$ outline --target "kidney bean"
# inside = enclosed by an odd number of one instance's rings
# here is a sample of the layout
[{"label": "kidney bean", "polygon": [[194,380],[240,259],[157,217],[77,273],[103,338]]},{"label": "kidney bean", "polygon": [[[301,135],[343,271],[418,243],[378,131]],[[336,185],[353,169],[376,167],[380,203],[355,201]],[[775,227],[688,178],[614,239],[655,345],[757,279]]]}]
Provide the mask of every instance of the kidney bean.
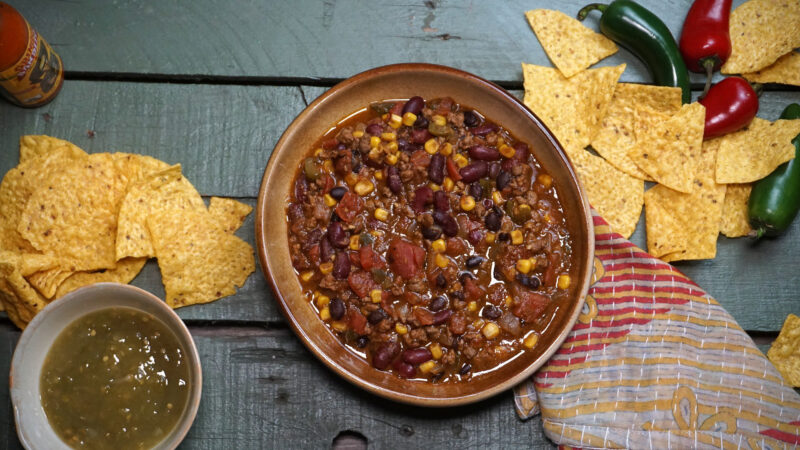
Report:
[{"label": "kidney bean", "polygon": [[356,346],[359,348],[362,348],[366,347],[369,342],[369,340],[368,336],[364,335],[359,337],[356,342]]},{"label": "kidney bean", "polygon": [[396,194],[402,192],[402,182],[399,173],[398,169],[394,166],[390,166],[387,170],[387,185],[392,192]]},{"label": "kidney bean", "polygon": [[468,241],[472,244],[475,245],[479,244],[482,240],[484,236],[484,234],[482,230],[478,229],[475,229],[468,232],[467,237]]},{"label": "kidney bean", "polygon": [[428,167],[428,174],[431,181],[437,184],[442,184],[444,180],[445,172],[445,157],[439,153],[435,153],[431,158],[430,163]]},{"label": "kidney bean", "polygon": [[513,147],[516,151],[513,158],[520,161],[527,161],[527,158],[529,149],[527,144],[520,142],[521,143],[516,143]]},{"label": "kidney bean", "polygon": [[433,199],[433,193],[432,189],[428,186],[421,186],[415,190],[415,195],[414,200],[412,206],[415,212],[420,213],[425,210],[425,205],[431,203]]},{"label": "kidney bean", "polygon": [[502,219],[501,215],[494,211],[490,211],[485,217],[484,221],[487,228],[491,231],[495,232],[499,230],[501,225],[501,221]]},{"label": "kidney bean", "polygon": [[474,268],[478,266],[486,260],[484,257],[477,255],[473,255],[469,257],[468,257],[466,261],[466,266],[469,268]]},{"label": "kidney bean", "polygon": [[462,181],[466,183],[470,183],[476,181],[486,175],[488,170],[488,164],[484,161],[476,161],[460,169],[459,173],[462,177]]},{"label": "kidney bean", "polygon": [[376,350],[372,356],[372,363],[374,367],[380,370],[384,370],[389,366],[399,350],[399,345],[395,342],[388,342],[383,344]]},{"label": "kidney bean", "polygon": [[432,355],[429,349],[422,347],[410,349],[404,351],[402,355],[402,360],[409,364],[417,365],[432,359]]},{"label": "kidney bean", "polygon": [[434,314],[433,319],[433,325],[439,325],[444,323],[448,321],[454,312],[450,309],[446,309],[438,312]]},{"label": "kidney bean", "polygon": [[448,196],[445,192],[440,190],[434,193],[434,207],[437,211],[441,211],[446,212],[450,210],[450,204]]},{"label": "kidney bean", "polygon": [[436,286],[440,288],[441,289],[443,289],[447,287],[447,281],[445,277],[442,273],[439,273],[436,278],[435,283],[436,281]]},{"label": "kidney bean", "polygon": [[489,165],[489,167],[488,174],[490,178],[496,178],[499,174],[501,170],[501,164],[496,162],[495,162]]},{"label": "kidney bean", "polygon": [[330,224],[331,223],[341,222],[341,219],[336,212],[337,211],[333,211],[329,220]]},{"label": "kidney bean", "polygon": [[340,222],[334,222],[329,224],[327,231],[327,237],[330,242],[334,247],[339,248],[346,248],[349,244],[349,239],[343,227]]},{"label": "kidney bean", "polygon": [[329,304],[329,310],[331,318],[337,320],[341,319],[344,315],[345,311],[345,307],[344,303],[341,299],[337,298],[333,298]]},{"label": "kidney bean", "polygon": [[327,237],[323,237],[320,242],[320,258],[322,262],[329,262],[334,255],[335,251]]},{"label": "kidney bean", "polygon": [[412,130],[411,135],[411,142],[418,144],[424,144],[428,139],[432,138],[432,136],[426,127],[422,129],[416,129]]},{"label": "kidney bean", "polygon": [[497,175],[496,180],[496,186],[498,190],[503,190],[511,181],[512,177],[510,173],[505,171],[500,170],[502,171]]},{"label": "kidney bean", "polygon": [[405,362],[399,360],[394,366],[400,376],[406,378],[412,378],[416,376],[417,369],[413,366]]},{"label": "kidney bean", "polygon": [[341,199],[347,191],[347,188],[339,186],[340,187],[333,187],[329,193],[333,198],[337,200],[341,200]]},{"label": "kidney bean", "polygon": [[413,125],[414,128],[418,128],[419,129],[423,128],[427,130],[429,123],[428,119],[421,115],[419,115]]},{"label": "kidney bean", "polygon": [[458,233],[458,224],[456,220],[449,214],[445,212],[439,211],[434,211],[433,216],[435,223],[440,226],[444,234],[450,237],[456,236]]},{"label": "kidney bean", "polygon": [[308,184],[305,177],[298,177],[294,187],[295,200],[300,203],[304,203],[307,198]]},{"label": "kidney bean", "polygon": [[422,229],[422,234],[424,238],[432,241],[438,239],[442,233],[442,228],[437,225],[433,225]]},{"label": "kidney bean", "polygon": [[483,309],[481,314],[485,318],[492,320],[499,318],[503,314],[501,309],[491,304],[487,304]]},{"label": "kidney bean", "polygon": [[436,296],[431,302],[429,306],[430,310],[435,312],[439,311],[443,309],[447,306],[447,301],[446,297],[442,296]]},{"label": "kidney bean", "polygon": [[460,376],[461,375],[465,375],[471,371],[473,369],[472,368],[471,364],[467,363],[465,363],[461,368],[459,371]]},{"label": "kidney bean", "polygon": [[465,111],[464,114],[464,122],[463,120],[464,125],[470,128],[476,127],[479,123],[480,121],[478,115],[476,114],[472,111]]},{"label": "kidney bean", "polygon": [[383,131],[383,127],[381,124],[377,123],[373,123],[366,127],[366,133],[375,136],[379,136]]},{"label": "kidney bean", "polygon": [[348,256],[345,252],[339,252],[336,253],[333,266],[332,275],[337,279],[343,279],[347,278],[350,272],[350,260]]},{"label": "kidney bean", "polygon": [[473,128],[471,131],[472,135],[483,136],[491,132],[498,131],[498,126],[494,124],[486,124],[481,126]]},{"label": "kidney bean", "polygon": [[368,322],[373,325],[377,324],[389,316],[385,312],[381,307],[369,313],[367,317]]},{"label": "kidney bean", "polygon": [[518,160],[511,158],[513,159],[506,159],[501,163],[501,167],[504,171],[511,172],[512,172],[514,168],[519,162]]},{"label": "kidney bean", "polygon": [[474,159],[488,161],[494,161],[499,160],[501,156],[499,152],[496,148],[493,148],[482,145],[475,145],[470,147],[468,151],[469,155]]},{"label": "kidney bean", "polygon": [[471,183],[468,188],[468,192],[470,196],[471,196],[476,200],[478,200],[482,198],[483,194],[483,190],[482,186],[478,183]]},{"label": "kidney bean", "polygon": [[410,112],[416,115],[419,115],[423,108],[425,104],[425,102],[423,98],[419,96],[414,96],[409,99],[405,104],[402,110],[402,114]]},{"label": "kidney bean", "polygon": [[401,151],[405,152],[409,152],[413,150],[413,147],[406,138],[397,138],[398,149]]}]

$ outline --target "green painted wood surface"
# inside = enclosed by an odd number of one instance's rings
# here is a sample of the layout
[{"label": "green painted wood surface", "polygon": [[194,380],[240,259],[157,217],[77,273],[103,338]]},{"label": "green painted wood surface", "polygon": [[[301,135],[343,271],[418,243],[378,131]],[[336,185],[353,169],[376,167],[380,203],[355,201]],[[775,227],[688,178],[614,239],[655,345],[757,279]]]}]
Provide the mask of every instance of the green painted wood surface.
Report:
[{"label": "green painted wood surface", "polygon": [[[212,0],[186,2],[89,0],[80,2],[26,1],[11,1],[44,35],[62,57],[68,70],[83,72],[109,72],[121,74],[167,74],[171,75],[324,79],[345,78],[372,67],[399,62],[434,62],[463,69],[492,80],[515,83],[521,79],[520,61],[547,65],[547,58],[524,17],[524,11],[539,8],[558,8],[573,17],[589,0],[511,0],[507,1],[451,0],[372,1],[344,0],[253,1],[239,0],[226,2],[224,7]],[[641,0],[645,5],[664,21],[677,39],[691,0]],[[628,69],[623,76],[624,81],[650,81],[645,67],[624,49],[604,61],[602,65],[628,63]],[[598,12],[586,19],[587,26],[597,29]],[[698,75],[693,77],[695,84],[705,80]],[[735,0],[734,7],[744,1]]]}]

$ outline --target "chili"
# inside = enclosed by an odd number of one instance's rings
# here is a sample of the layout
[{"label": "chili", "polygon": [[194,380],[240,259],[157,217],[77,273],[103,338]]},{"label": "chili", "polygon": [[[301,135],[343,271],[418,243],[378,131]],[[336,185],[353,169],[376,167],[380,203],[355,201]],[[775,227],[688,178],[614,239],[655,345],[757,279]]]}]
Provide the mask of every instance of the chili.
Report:
[{"label": "chili", "polygon": [[727,77],[709,89],[708,94],[699,101],[706,109],[704,135],[704,139],[708,139],[736,131],[748,125],[757,114],[759,107],[758,94],[747,81],[739,77]]},{"label": "chili", "polygon": [[732,51],[729,29],[729,23],[732,0],[695,0],[690,8],[685,19],[679,43],[680,49],[688,69],[694,72],[703,73],[707,75],[705,87],[701,97],[704,97],[710,88],[712,73],[720,68],[728,59]]}]

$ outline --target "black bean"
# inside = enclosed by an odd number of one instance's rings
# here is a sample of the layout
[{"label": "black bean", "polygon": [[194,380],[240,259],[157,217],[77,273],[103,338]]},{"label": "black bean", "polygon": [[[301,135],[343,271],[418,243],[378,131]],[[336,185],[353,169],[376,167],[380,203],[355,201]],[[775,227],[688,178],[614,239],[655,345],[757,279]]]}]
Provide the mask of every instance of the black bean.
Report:
[{"label": "black bean", "polygon": [[420,115],[419,115],[413,125],[414,128],[421,129],[425,129],[427,132],[427,129],[429,125],[429,121],[424,116]]},{"label": "black bean", "polygon": [[388,342],[381,345],[374,353],[372,357],[372,363],[375,368],[382,370],[386,369],[390,364],[399,350],[399,344],[392,342]]},{"label": "black bean", "polygon": [[510,234],[506,232],[502,232],[498,234],[497,239],[502,242],[509,241],[510,239]]},{"label": "black bean", "polygon": [[499,152],[496,148],[489,147],[482,145],[475,145],[469,148],[468,152],[471,158],[479,160],[490,161],[494,161],[499,160],[501,156]]},{"label": "black bean", "polygon": [[368,322],[373,325],[377,324],[383,320],[388,317],[384,310],[380,308],[369,313],[367,317]]},{"label": "black bean", "polygon": [[329,310],[331,318],[335,320],[339,320],[344,316],[345,310],[345,304],[341,299],[337,298],[333,298],[329,304]]},{"label": "black bean", "polygon": [[432,202],[433,198],[433,191],[428,185],[419,187],[415,191],[414,200],[412,206],[415,212],[419,213],[424,211],[426,205]]},{"label": "black bean", "polygon": [[466,261],[466,266],[469,268],[473,268],[478,266],[486,260],[484,257],[477,255],[473,255],[469,257],[468,257]]},{"label": "black bean", "polygon": [[393,193],[397,194],[402,192],[402,182],[399,173],[398,169],[394,166],[390,166],[387,170],[387,184],[389,188]]},{"label": "black bean", "polygon": [[433,218],[436,224],[440,226],[444,234],[450,237],[456,236],[458,233],[458,224],[454,218],[449,214],[445,212],[439,211],[433,211]]},{"label": "black bean", "polygon": [[422,234],[424,238],[432,241],[438,239],[442,233],[442,228],[437,225],[431,225],[430,227],[426,227],[422,229]]},{"label": "black bean", "polygon": [[501,170],[496,179],[496,186],[498,190],[503,190],[511,181],[512,177],[510,173],[505,171]]},{"label": "black bean", "polygon": [[487,304],[482,311],[482,316],[487,319],[494,320],[498,318],[502,315],[502,310],[499,308],[491,304]]},{"label": "black bean", "polygon": [[534,275],[529,276],[524,274],[518,273],[516,276],[517,281],[524,286],[530,289],[537,289],[541,283],[538,277]]},{"label": "black bean", "polygon": [[356,342],[356,346],[359,348],[362,348],[366,347],[369,342],[369,340],[368,336],[364,335],[359,337]]},{"label": "black bean", "polygon": [[332,275],[337,279],[343,279],[347,278],[350,272],[350,260],[348,256],[345,252],[337,252],[334,261],[334,266],[332,271]]},{"label": "black bean", "polygon": [[470,183],[476,181],[486,175],[488,168],[488,164],[484,161],[476,161],[458,170],[463,182]]},{"label": "black bean", "polygon": [[445,277],[441,272],[437,276],[435,281],[438,288],[443,289],[447,287],[447,281]]},{"label": "black bean", "polygon": [[330,223],[341,222],[341,219],[335,211],[333,211],[329,220]]},{"label": "black bean", "polygon": [[320,242],[320,258],[322,262],[329,262],[336,253],[327,237],[323,237]]},{"label": "black bean", "polygon": [[471,364],[467,363],[465,363],[461,368],[459,371],[460,376],[461,375],[465,375],[471,371],[473,369],[472,368]]},{"label": "black bean", "polygon": [[439,311],[443,309],[447,306],[447,301],[446,297],[442,296],[436,296],[431,302],[429,306],[430,310],[435,312]]},{"label": "black bean", "polygon": [[341,200],[341,199],[347,191],[347,188],[339,186],[340,187],[335,187],[331,189],[329,193],[333,198],[337,200]]},{"label": "black bean", "polygon": [[499,230],[501,226],[502,216],[495,211],[490,211],[485,217],[485,222],[486,228],[491,231],[495,232]]},{"label": "black bean", "polygon": [[470,128],[477,126],[479,123],[479,117],[472,111],[465,111],[464,114],[464,122],[463,120],[464,125]]},{"label": "black bean", "polygon": [[413,147],[406,138],[397,138],[398,149],[404,152],[408,152],[412,151]]},{"label": "black bean", "polygon": [[447,309],[438,312],[433,315],[433,325],[439,325],[444,323],[449,320],[453,313],[451,309]]},{"label": "black bean", "polygon": [[340,222],[334,222],[329,224],[327,232],[327,237],[330,242],[334,247],[339,248],[346,248],[349,244],[349,238],[346,232]]},{"label": "black bean", "polygon": [[411,349],[403,351],[402,357],[403,361],[409,364],[417,365],[432,359],[432,355],[429,349],[422,347]]},{"label": "black bean", "polygon": [[495,179],[499,174],[502,167],[500,163],[495,162],[489,165],[488,174],[490,178]]},{"label": "black bean", "polygon": [[479,183],[475,182],[470,184],[468,190],[469,195],[473,197],[476,201],[481,199],[483,195],[483,189],[481,185]]},{"label": "black bean", "polygon": [[460,291],[454,291],[450,293],[450,295],[459,300],[463,300],[465,299],[465,295],[464,292],[459,290]]},{"label": "black bean", "polygon": [[476,275],[469,271],[461,271],[458,275],[459,281],[463,284],[465,280],[467,278],[475,280],[477,277]]},{"label": "black bean", "polygon": [[383,131],[383,127],[382,125],[377,123],[373,123],[366,127],[366,133],[375,136],[379,136]]},{"label": "black bean", "polygon": [[447,193],[443,191],[439,190],[434,193],[434,207],[437,211],[448,212],[450,209],[450,204]]},{"label": "black bean", "polygon": [[431,158],[430,163],[428,167],[428,175],[431,181],[437,184],[442,184],[444,180],[445,172],[445,157],[439,153],[435,153]]},{"label": "black bean", "polygon": [[402,114],[410,112],[416,115],[419,115],[423,108],[425,104],[425,102],[423,98],[419,96],[414,96],[409,99],[405,104],[402,110]]}]

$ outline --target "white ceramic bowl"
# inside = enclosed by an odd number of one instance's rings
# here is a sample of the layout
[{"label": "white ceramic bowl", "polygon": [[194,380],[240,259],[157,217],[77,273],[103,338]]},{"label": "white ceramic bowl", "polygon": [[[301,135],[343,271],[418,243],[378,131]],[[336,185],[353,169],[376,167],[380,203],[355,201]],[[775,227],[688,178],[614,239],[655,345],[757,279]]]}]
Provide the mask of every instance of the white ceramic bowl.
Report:
[{"label": "white ceramic bowl", "polygon": [[173,310],[157,297],[141,289],[128,285],[113,283],[98,283],[75,291],[50,304],[36,315],[21,335],[13,356],[9,380],[10,389],[18,435],[23,446],[28,449],[70,449],[51,428],[41,403],[39,386],[41,370],[49,349],[58,335],[75,320],[91,312],[111,307],[128,307],[152,314],[174,332],[185,352],[191,375],[191,388],[186,409],[174,428],[154,449],[174,449],[183,439],[194,421],[201,397],[202,375],[197,349],[186,326]]}]

